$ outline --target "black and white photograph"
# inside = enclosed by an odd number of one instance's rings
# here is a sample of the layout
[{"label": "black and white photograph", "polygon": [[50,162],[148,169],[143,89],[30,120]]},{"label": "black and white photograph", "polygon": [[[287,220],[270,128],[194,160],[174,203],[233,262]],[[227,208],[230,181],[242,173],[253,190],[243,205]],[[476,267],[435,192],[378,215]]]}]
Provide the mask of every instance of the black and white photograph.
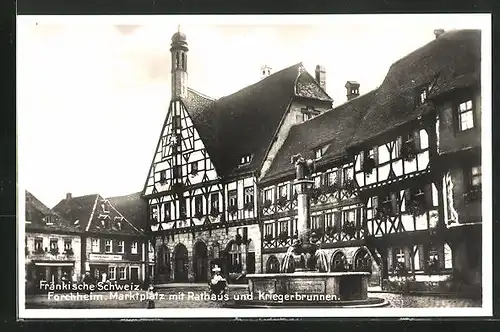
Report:
[{"label": "black and white photograph", "polygon": [[340,317],[463,317],[492,315],[491,22],[490,14],[453,14],[150,16],[21,16],[17,17],[18,299],[19,318]]}]

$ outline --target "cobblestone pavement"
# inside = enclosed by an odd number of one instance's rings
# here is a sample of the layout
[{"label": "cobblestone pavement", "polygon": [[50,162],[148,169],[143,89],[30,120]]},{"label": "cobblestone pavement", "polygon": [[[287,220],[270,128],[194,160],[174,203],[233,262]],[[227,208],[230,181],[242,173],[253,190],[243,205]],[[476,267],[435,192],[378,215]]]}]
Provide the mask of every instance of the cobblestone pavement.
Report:
[{"label": "cobblestone pavement", "polygon": [[[131,292],[121,291],[119,292],[103,292],[91,293],[95,297],[90,300],[78,299],[80,300],[70,300],[49,298],[47,295],[28,295],[26,298],[26,309],[43,308],[147,308],[146,292],[142,291],[133,291]],[[155,308],[217,308],[222,306],[222,301],[213,301],[209,298],[205,288],[184,286],[173,288],[165,288],[158,291],[158,297],[155,301]],[[370,293],[369,296],[374,297],[383,298],[389,301],[389,307],[400,308],[413,308],[446,307],[450,308],[459,307],[481,307],[481,300],[475,300],[454,298],[439,296],[417,295],[408,295],[385,293]],[[231,299],[240,294],[245,294],[247,290],[240,288],[231,288],[228,295]]]}]

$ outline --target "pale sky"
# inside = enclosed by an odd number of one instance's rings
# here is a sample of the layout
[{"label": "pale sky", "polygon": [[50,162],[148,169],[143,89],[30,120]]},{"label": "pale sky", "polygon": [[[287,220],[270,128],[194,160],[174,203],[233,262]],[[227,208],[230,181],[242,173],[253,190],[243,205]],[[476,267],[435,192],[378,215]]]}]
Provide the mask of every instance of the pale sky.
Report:
[{"label": "pale sky", "polygon": [[170,16],[140,17],[18,17],[17,44],[18,120],[18,166],[19,188],[28,190],[51,208],[70,191],[75,196],[98,193],[104,196],[124,195],[142,190],[167,111],[170,98],[170,38],[180,24],[189,44],[188,63],[189,86],[209,96],[218,97],[230,94],[259,80],[260,65],[267,64],[276,71],[302,61],[312,75],[317,64],[325,65],[327,91],[334,100],[334,107],[346,101],[344,84],[348,79],[361,83],[360,92],[364,94],[380,85],[392,63],[434,39],[433,29],[482,28],[490,23],[488,17],[477,15],[463,15],[368,15],[302,16],[298,19],[285,16],[271,17],[174,17]]}]

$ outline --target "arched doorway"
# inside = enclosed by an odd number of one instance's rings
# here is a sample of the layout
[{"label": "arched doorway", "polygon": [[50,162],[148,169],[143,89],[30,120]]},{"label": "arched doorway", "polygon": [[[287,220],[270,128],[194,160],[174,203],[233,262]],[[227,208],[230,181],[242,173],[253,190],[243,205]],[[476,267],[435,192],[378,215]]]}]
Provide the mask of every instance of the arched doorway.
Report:
[{"label": "arched doorway", "polygon": [[194,282],[208,282],[208,257],[207,246],[201,240],[195,244],[193,252],[193,260]]},{"label": "arched doorway", "polygon": [[266,265],[266,273],[279,273],[280,271],[280,263],[277,257],[273,255],[271,255],[268,259]]},{"label": "arched doorway", "polygon": [[175,247],[174,254],[174,262],[175,266],[174,273],[174,282],[188,282],[188,252],[186,248],[183,244],[179,244]]},{"label": "arched doorway", "polygon": [[330,266],[330,270],[333,272],[340,272],[345,271],[348,269],[346,256],[343,252],[339,251],[333,255]]},{"label": "arched doorway", "polygon": [[371,257],[369,253],[365,248],[362,248],[355,254],[354,259],[354,267],[355,271],[372,272],[372,261]]},{"label": "arched doorway", "polygon": [[251,274],[255,273],[255,246],[252,240],[249,240],[248,245],[247,243],[246,263],[246,273]]},{"label": "arched doorway", "polygon": [[158,277],[158,281],[165,282],[171,281],[170,280],[171,265],[170,252],[166,245],[162,245],[158,251],[157,254],[157,265]]}]

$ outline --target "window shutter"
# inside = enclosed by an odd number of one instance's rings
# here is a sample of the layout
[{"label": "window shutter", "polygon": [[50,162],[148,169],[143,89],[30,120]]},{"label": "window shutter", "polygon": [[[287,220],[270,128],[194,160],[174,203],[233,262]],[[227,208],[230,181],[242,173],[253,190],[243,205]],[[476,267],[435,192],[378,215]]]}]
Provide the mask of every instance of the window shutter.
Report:
[{"label": "window shutter", "polygon": [[433,207],[432,190],[432,185],[433,184],[429,183],[424,186],[424,190],[425,204],[427,208],[429,208]]},{"label": "window shutter", "polygon": [[404,193],[405,205],[405,211],[409,211],[408,206],[411,201],[412,197],[411,196],[411,190],[409,189],[405,189]]},{"label": "window shutter", "polygon": [[339,185],[342,185],[343,183],[343,168],[340,167],[337,171],[337,177]]},{"label": "window shutter", "polygon": [[379,199],[378,196],[373,196],[372,198],[372,202],[373,214],[375,214],[377,209],[378,209],[378,203]]},{"label": "window shutter", "polygon": [[377,146],[373,148],[374,152],[373,156],[375,164],[378,164],[378,154],[379,150],[378,152],[379,147]]},{"label": "window shutter", "polygon": [[388,248],[387,254],[388,268],[389,269],[394,266],[393,261],[393,248]]},{"label": "window shutter", "polygon": [[399,207],[397,193],[391,192],[390,194],[392,209],[395,214],[399,213]]},{"label": "window shutter", "polygon": [[341,227],[341,213],[340,211],[336,211],[333,213],[334,221],[334,225],[337,227]]},{"label": "window shutter", "polygon": [[417,151],[419,151],[421,150],[420,137],[420,131],[418,130],[413,133],[414,145]]},{"label": "window shutter", "polygon": [[361,168],[359,169],[363,170],[365,156],[365,152],[364,151],[359,154],[360,162],[360,166]]},{"label": "window shutter", "polygon": [[395,158],[399,158],[401,154],[401,148],[403,143],[402,138],[402,136],[399,136],[396,141],[396,145],[394,149],[395,149]]}]

